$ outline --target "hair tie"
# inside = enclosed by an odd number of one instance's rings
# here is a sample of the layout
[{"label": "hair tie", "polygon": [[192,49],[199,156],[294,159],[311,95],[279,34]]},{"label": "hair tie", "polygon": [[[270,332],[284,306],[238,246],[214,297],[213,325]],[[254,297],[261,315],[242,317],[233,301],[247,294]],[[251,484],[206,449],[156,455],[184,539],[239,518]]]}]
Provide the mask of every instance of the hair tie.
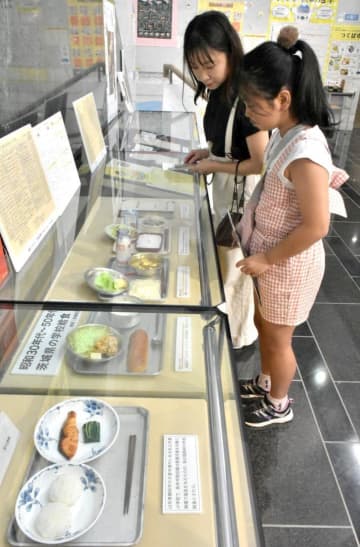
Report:
[{"label": "hair tie", "polygon": [[299,49],[293,48],[296,50],[294,51],[288,50],[291,55],[294,56],[298,57],[301,61],[303,57],[302,51]]}]

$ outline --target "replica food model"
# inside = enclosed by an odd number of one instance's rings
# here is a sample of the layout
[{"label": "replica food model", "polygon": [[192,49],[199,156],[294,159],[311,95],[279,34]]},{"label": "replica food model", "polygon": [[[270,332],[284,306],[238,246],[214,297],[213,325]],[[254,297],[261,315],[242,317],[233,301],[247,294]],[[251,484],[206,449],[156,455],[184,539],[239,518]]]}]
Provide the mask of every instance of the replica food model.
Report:
[{"label": "replica food model", "polygon": [[39,535],[45,539],[54,541],[56,538],[61,537],[72,527],[72,513],[70,507],[63,503],[57,502],[51,502],[43,506],[36,518],[35,527]]},{"label": "replica food model", "polygon": [[99,290],[99,291],[112,292],[116,293],[123,289],[125,290],[127,287],[127,283],[125,279],[117,277],[108,272],[101,272],[96,275],[94,280],[94,284],[95,288]]},{"label": "replica food model", "polygon": [[133,255],[129,261],[130,266],[136,270],[140,275],[153,275],[158,271],[162,264],[162,259],[160,256],[153,253],[138,253]]},{"label": "replica food model", "polygon": [[76,412],[72,411],[69,411],[60,433],[59,450],[63,456],[67,459],[73,458],[76,452],[78,447],[79,437],[79,432],[77,427],[76,418]]},{"label": "replica food model", "polygon": [[76,355],[87,359],[95,360],[99,360],[113,357],[119,352],[119,342],[116,336],[109,329],[106,325],[84,325],[74,330],[69,336],[68,342],[71,349]]},{"label": "replica food model", "polygon": [[129,294],[135,297],[145,301],[150,300],[161,300],[161,285],[159,279],[142,279],[138,278],[140,279],[135,279],[130,282]]},{"label": "replica food model", "polygon": [[99,442],[100,440],[100,423],[97,421],[90,421],[83,424],[82,428],[83,434],[83,438],[85,443],[90,443]]},{"label": "replica food model", "polygon": [[131,335],[129,339],[128,353],[127,358],[127,367],[128,371],[133,372],[143,372],[146,370],[148,363],[149,346],[149,342],[148,335],[146,331],[142,329],[136,329]]}]

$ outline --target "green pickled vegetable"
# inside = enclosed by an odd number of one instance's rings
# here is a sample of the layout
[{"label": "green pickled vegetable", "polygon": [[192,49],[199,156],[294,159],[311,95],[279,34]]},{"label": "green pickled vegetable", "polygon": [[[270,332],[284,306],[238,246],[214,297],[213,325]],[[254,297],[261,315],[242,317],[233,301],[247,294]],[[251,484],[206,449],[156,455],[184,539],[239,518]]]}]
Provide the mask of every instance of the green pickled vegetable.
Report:
[{"label": "green pickled vegetable", "polygon": [[69,340],[70,345],[75,354],[89,356],[93,349],[97,341],[101,338],[109,334],[109,330],[108,327],[99,325],[99,326],[90,325],[92,326],[83,326],[71,333]]},{"label": "green pickled vegetable", "polygon": [[84,424],[83,425],[83,430],[84,442],[86,443],[90,443],[99,442],[100,440],[100,423],[97,421],[90,421]]}]

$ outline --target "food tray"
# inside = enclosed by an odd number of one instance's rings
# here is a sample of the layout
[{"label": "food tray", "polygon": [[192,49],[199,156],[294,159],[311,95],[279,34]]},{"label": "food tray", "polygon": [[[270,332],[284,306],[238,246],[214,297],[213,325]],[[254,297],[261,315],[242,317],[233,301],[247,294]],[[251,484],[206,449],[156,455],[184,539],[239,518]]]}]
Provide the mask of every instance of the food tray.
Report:
[{"label": "food tray", "polygon": [[[120,215],[118,219],[119,223],[127,224],[136,227],[138,233],[147,232],[154,232],[163,234],[162,240],[161,247],[158,254],[169,254],[171,250],[172,229],[171,222],[167,215],[163,211],[159,212],[153,212],[152,216],[156,216],[163,219],[165,223],[164,228],[159,231],[155,228],[151,229],[151,227],[142,227],[141,224],[144,217],[150,215],[145,211],[134,210],[126,212],[127,211],[123,211]],[[115,250],[115,243],[114,245],[114,252]]]},{"label": "food tray", "polygon": [[[116,315],[110,312],[92,312],[89,317],[88,323],[98,322],[102,324],[106,324],[116,329],[120,332],[124,345],[124,351],[121,351],[119,356],[104,363],[98,364],[93,364],[72,355],[66,354],[67,361],[76,373],[82,374],[147,376],[159,374],[162,367],[163,347],[162,341],[164,338],[166,315],[157,313],[139,313],[140,322],[131,329],[122,328],[117,325],[120,320]],[[129,372],[126,367],[126,363],[129,339],[132,332],[137,329],[143,329],[148,332],[149,342],[149,356],[147,369],[143,372]]]},{"label": "food tray", "polygon": [[137,279],[145,280],[148,279],[160,279],[160,298],[148,299],[146,301],[151,303],[163,300],[167,297],[168,290],[169,276],[169,258],[163,258],[163,264],[160,270],[156,275],[152,276],[141,276],[136,273],[131,267],[125,264],[121,264],[117,263],[116,258],[111,258],[109,262],[109,268],[120,271],[124,276],[126,276],[129,282],[128,294],[131,290],[131,281]]},{"label": "food tray", "polygon": [[[99,547],[120,547],[133,545],[140,541],[143,529],[143,513],[145,490],[147,450],[149,421],[148,411],[141,407],[125,407],[119,406],[114,408],[120,419],[120,429],[118,438],[111,450],[101,457],[91,462],[91,466],[97,470],[105,482],[107,493],[107,497],[103,513],[94,527],[85,534],[74,541],[64,544],[68,546]],[[127,514],[123,514],[123,508],[125,489],[128,454],[128,444],[130,435],[136,435],[136,443],[129,510]],[[34,542],[22,533],[13,517],[8,528],[8,544],[17,547],[39,546],[38,542]],[[41,469],[49,465],[48,461],[35,452],[30,463],[24,482]]]},{"label": "food tray", "polygon": [[[160,250],[157,252],[161,255],[166,255],[170,253],[171,249],[171,237],[172,237],[171,233],[172,229],[169,225],[168,227],[164,229],[163,234]],[[116,248],[116,240],[113,245],[113,251],[115,254]]]}]

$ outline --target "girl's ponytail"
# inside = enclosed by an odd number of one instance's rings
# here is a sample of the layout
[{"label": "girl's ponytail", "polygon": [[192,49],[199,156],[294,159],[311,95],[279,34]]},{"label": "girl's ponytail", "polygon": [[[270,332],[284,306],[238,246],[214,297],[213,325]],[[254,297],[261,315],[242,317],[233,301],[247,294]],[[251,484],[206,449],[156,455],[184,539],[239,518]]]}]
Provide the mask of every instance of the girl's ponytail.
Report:
[{"label": "girl's ponytail", "polygon": [[276,42],[291,55],[293,64],[292,85],[292,111],[299,121],[312,125],[316,124],[323,128],[327,128],[332,125],[333,117],[327,101],[326,96],[322,82],[320,70],[317,58],[313,50],[307,43],[302,40],[298,39],[298,31],[296,27],[286,26],[280,32]]}]

